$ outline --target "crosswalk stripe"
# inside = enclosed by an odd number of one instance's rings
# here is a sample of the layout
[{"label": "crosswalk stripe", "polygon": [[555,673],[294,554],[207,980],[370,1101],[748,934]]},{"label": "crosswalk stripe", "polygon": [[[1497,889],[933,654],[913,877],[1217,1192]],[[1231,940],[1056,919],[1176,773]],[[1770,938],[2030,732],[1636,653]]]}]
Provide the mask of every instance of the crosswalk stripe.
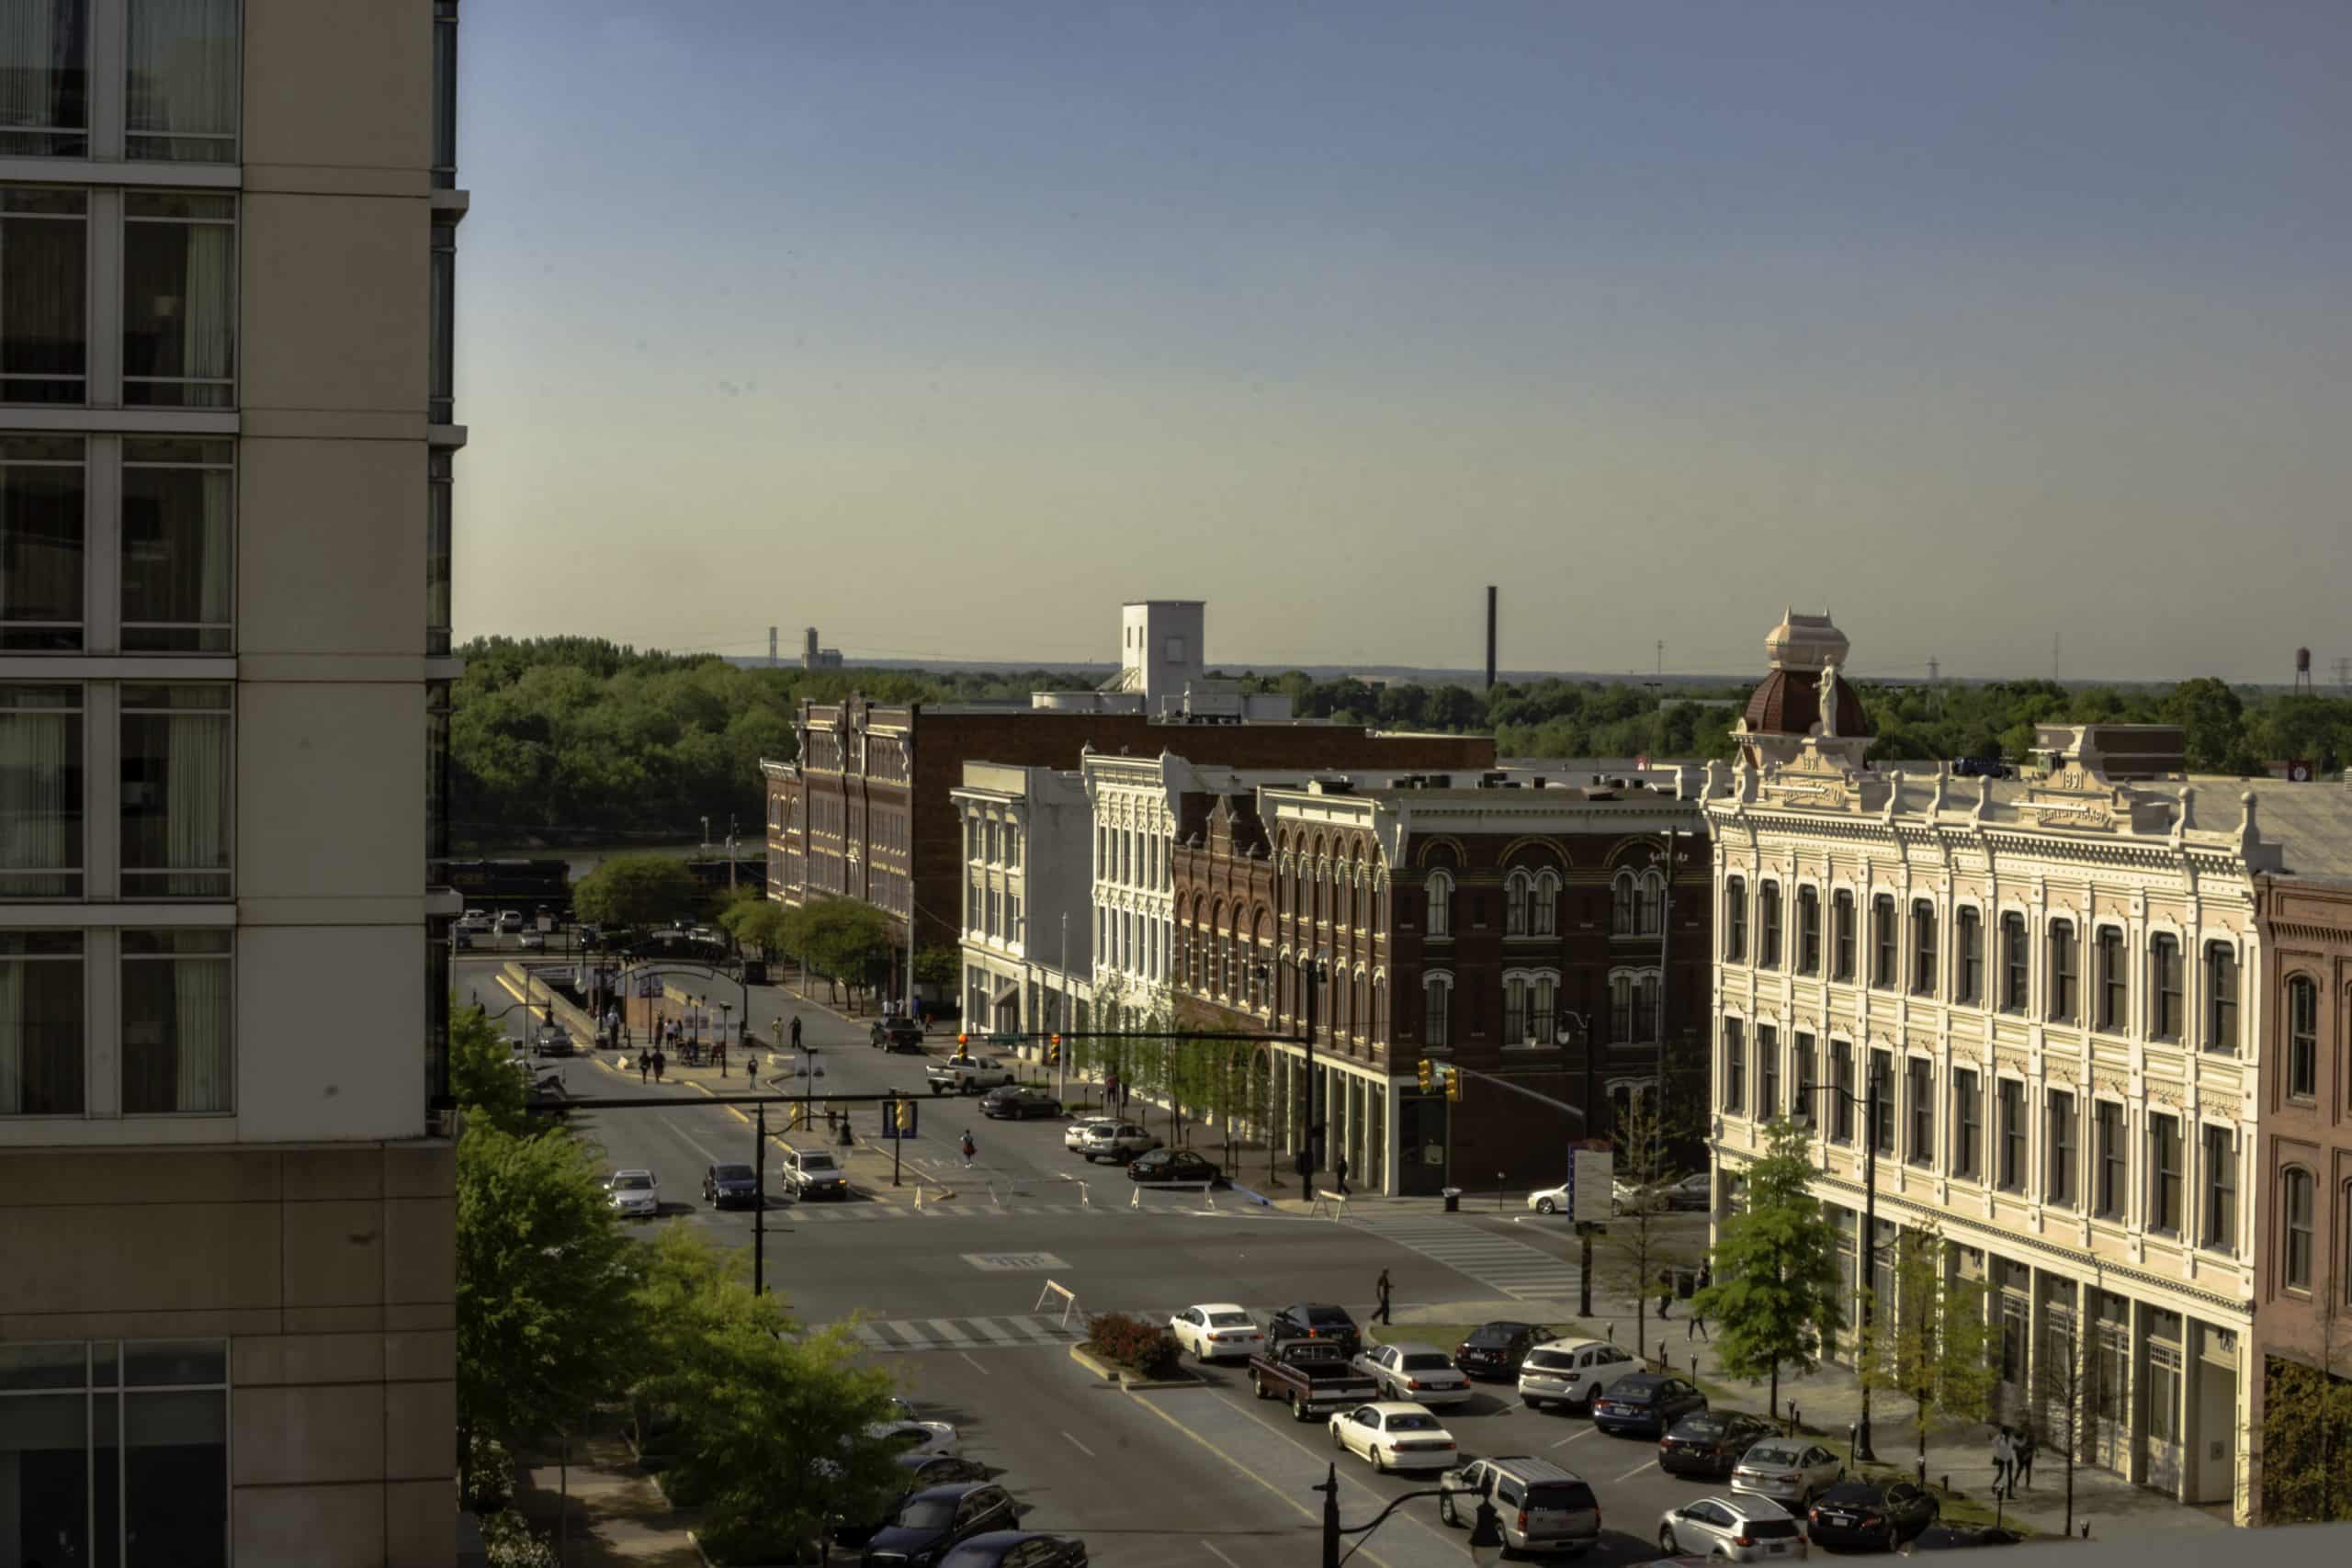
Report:
[{"label": "crosswalk stripe", "polygon": [[1014,1317],[1010,1320],[1018,1328],[1037,1342],[1052,1344],[1064,1342],[1069,1337],[1062,1328],[1057,1320],[1030,1315]]},{"label": "crosswalk stripe", "polygon": [[926,1319],[930,1327],[948,1342],[950,1346],[960,1348],[972,1346],[976,1341],[957,1328],[953,1321],[945,1318]]},{"label": "crosswalk stripe", "polygon": [[869,1349],[888,1349],[895,1348],[891,1341],[886,1337],[873,1323],[861,1323],[854,1325],[854,1334]]},{"label": "crosswalk stripe", "polygon": [[903,1346],[918,1348],[924,1348],[928,1341],[914,1324],[908,1322],[887,1320],[880,1325],[892,1331],[899,1339]]},{"label": "crosswalk stripe", "polygon": [[1014,1337],[1002,1328],[991,1318],[981,1317],[969,1320],[973,1327],[995,1345],[1009,1346],[1019,1343]]}]

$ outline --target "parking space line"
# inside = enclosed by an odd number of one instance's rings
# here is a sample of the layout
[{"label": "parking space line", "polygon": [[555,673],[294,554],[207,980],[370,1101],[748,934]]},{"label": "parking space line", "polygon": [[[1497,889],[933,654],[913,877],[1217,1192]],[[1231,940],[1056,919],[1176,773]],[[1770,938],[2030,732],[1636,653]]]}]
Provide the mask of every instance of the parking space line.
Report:
[{"label": "parking space line", "polygon": [[1552,1449],[1556,1450],[1580,1438],[1590,1436],[1595,1429],[1588,1427],[1552,1444]]},{"label": "parking space line", "polygon": [[963,1359],[983,1376],[990,1375],[988,1369],[967,1353],[959,1351]]},{"label": "parking space line", "polygon": [[[1151,1398],[1130,1395],[1134,1403],[1169,1425],[1211,1454],[1261,1486],[1310,1523],[1319,1523],[1320,1516],[1250,1467],[1240,1464],[1210,1441],[1162,1409]],[[1351,1554],[1360,1554],[1381,1568],[1391,1568],[1387,1562],[1360,1542]]]},{"label": "parking space line", "polygon": [[1060,1434],[1081,1452],[1091,1459],[1096,1457],[1093,1451],[1069,1432],[1065,1430]]},{"label": "parking space line", "polygon": [[1617,1478],[1618,1483],[1623,1483],[1647,1471],[1657,1468],[1657,1461],[1654,1459]]},{"label": "parking space line", "polygon": [[1204,1549],[1230,1568],[1240,1568],[1238,1563],[1211,1542],[1204,1539],[1200,1543]]}]

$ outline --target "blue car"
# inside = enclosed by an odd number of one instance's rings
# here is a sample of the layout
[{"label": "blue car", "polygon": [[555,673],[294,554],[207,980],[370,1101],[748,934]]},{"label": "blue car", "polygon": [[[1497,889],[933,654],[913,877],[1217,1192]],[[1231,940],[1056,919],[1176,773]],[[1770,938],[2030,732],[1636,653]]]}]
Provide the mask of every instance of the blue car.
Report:
[{"label": "blue car", "polygon": [[980,1535],[965,1541],[941,1562],[940,1568],[1082,1568],[1089,1562],[1084,1543],[1077,1539],[1036,1532],[1004,1530]]},{"label": "blue car", "polygon": [[874,1534],[865,1546],[860,1559],[861,1568],[940,1568],[942,1559],[952,1550],[976,1536],[1015,1529],[1020,1511],[1001,1486],[987,1483],[967,1483],[930,1487],[906,1495],[890,1522]]}]

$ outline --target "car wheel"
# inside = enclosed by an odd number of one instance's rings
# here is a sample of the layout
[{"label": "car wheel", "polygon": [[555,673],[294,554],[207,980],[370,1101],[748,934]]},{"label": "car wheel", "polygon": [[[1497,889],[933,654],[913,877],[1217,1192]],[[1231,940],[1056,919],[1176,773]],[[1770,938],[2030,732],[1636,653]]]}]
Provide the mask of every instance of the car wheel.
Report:
[{"label": "car wheel", "polygon": [[1374,1468],[1376,1473],[1384,1474],[1387,1473],[1388,1466],[1382,1450],[1375,1445],[1371,1450]]},{"label": "car wheel", "polygon": [[1440,1509],[1441,1522],[1450,1528],[1461,1528],[1461,1520],[1453,1506],[1451,1495],[1442,1495],[1440,1499]]},{"label": "car wheel", "polygon": [[1539,1201],[1536,1206],[1538,1213],[1548,1215],[1556,1213],[1556,1204],[1551,1198],[1545,1198]]},{"label": "car wheel", "polygon": [[1547,1407],[1546,1402],[1530,1397],[1523,1399],[1522,1403],[1529,1411],[1534,1413],[1541,1413]]},{"label": "car wheel", "polygon": [[1658,1546],[1661,1553],[1668,1556],[1677,1555],[1679,1551],[1674,1533],[1670,1526],[1661,1525],[1658,1536]]},{"label": "car wheel", "polygon": [[1302,1396],[1295,1392],[1290,1397],[1289,1404],[1292,1415],[1295,1420],[1303,1422],[1310,1419]]}]

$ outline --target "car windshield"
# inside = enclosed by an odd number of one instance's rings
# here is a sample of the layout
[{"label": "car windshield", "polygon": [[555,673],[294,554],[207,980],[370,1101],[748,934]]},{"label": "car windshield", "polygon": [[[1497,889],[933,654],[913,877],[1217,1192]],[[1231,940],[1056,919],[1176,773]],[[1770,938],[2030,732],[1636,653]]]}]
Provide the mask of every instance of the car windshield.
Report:
[{"label": "car windshield", "polygon": [[1776,1465],[1781,1466],[1796,1466],[1800,1461],[1799,1450],[1790,1448],[1764,1445],[1753,1449],[1746,1455],[1744,1462],[1752,1466]]},{"label": "car windshield", "polygon": [[958,1500],[949,1497],[919,1497],[911,1499],[902,1506],[893,1523],[899,1528],[919,1529],[944,1529],[954,1521]]},{"label": "car windshield", "polygon": [[1385,1423],[1388,1431],[1428,1431],[1441,1429],[1440,1424],[1435,1417],[1428,1415],[1403,1414],[1390,1416]]},{"label": "car windshield", "polygon": [[612,1187],[618,1190],[646,1190],[652,1189],[653,1181],[650,1176],[642,1173],[621,1173],[613,1179]]},{"label": "car windshield", "polygon": [[716,1179],[721,1180],[752,1179],[753,1175],[752,1168],[747,1165],[722,1165],[716,1169]]},{"label": "car windshield", "polygon": [[1531,1353],[1525,1363],[1528,1368],[1540,1371],[1561,1371],[1573,1370],[1575,1362],[1573,1353],[1537,1350]]},{"label": "car windshield", "polygon": [[1403,1359],[1403,1369],[1409,1371],[1440,1371],[1450,1370],[1450,1361],[1442,1353],[1433,1352],[1407,1355]]},{"label": "car windshield", "polygon": [[1214,1312],[1207,1315],[1211,1326],[1222,1327],[1251,1325],[1252,1320],[1247,1312]]},{"label": "car windshield", "polygon": [[1529,1488],[1525,1505],[1530,1510],[1571,1511],[1591,1509],[1598,1506],[1590,1486],[1580,1481],[1536,1483]]},{"label": "car windshield", "polygon": [[813,1153],[802,1156],[800,1162],[802,1169],[811,1171],[827,1171],[835,1168],[835,1161],[830,1154]]}]

